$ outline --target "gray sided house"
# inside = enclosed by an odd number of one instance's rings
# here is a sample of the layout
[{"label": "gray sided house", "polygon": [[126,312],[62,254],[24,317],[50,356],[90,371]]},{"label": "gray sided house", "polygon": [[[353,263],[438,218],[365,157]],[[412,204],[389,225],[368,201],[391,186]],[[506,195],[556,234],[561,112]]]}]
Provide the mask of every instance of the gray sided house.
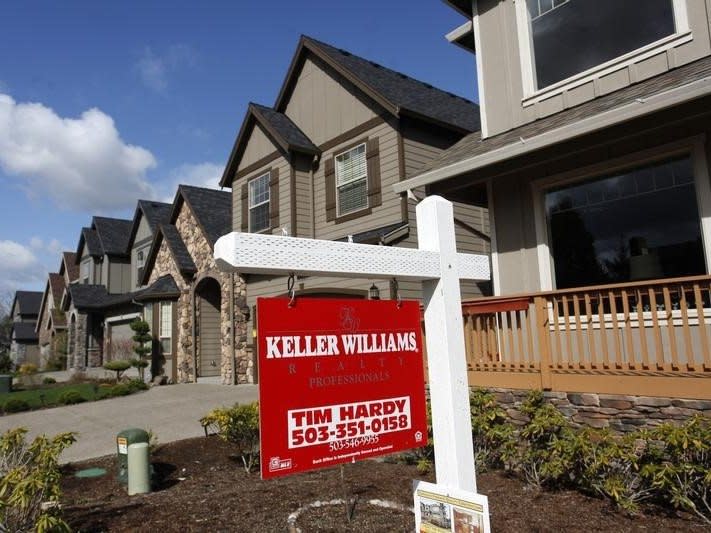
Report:
[{"label": "gray sided house", "polygon": [[214,244],[218,238],[231,230],[232,195],[228,192],[183,185],[179,185],[168,220],[156,230],[146,261],[142,280],[148,286],[135,298],[142,303],[145,320],[152,324],[154,335],[153,351],[154,373],[161,373],[174,382],[188,382],[203,381],[233,384],[251,382],[253,369],[245,354],[245,324],[242,313],[245,308],[245,284],[239,276],[218,271],[213,256]]},{"label": "gray sided house", "polygon": [[68,345],[68,359],[72,368],[96,367],[114,359],[128,359],[133,357],[130,322],[141,315],[141,305],[134,299],[140,291],[140,276],[153,232],[169,215],[169,204],[139,200],[133,220],[98,217],[93,218],[91,227],[82,228],[74,263],[78,268],[78,280],[68,285],[62,299],[62,307],[67,317]]},{"label": "gray sided house", "polygon": [[35,291],[17,291],[12,304],[10,312],[12,323],[10,357],[14,364],[18,366],[24,363],[40,364],[38,338],[35,328],[39,313],[43,293]]},{"label": "gray sided house", "polygon": [[[273,108],[250,103],[220,184],[233,189],[232,231],[255,232],[330,240],[347,240],[350,236],[355,242],[407,247],[416,247],[415,203],[404,195],[394,194],[392,188],[467,135],[480,130],[478,105],[348,52],[307,37],[302,36]],[[365,298],[374,284],[383,299],[395,296],[388,280],[309,277],[297,280],[297,296],[334,295]],[[455,207],[458,247],[461,252],[489,253],[487,210],[458,202]],[[247,280],[247,304],[251,310],[248,331],[253,331],[256,321],[256,297],[285,295],[287,279],[249,275]],[[421,298],[419,283],[399,283],[400,295],[405,298]],[[462,288],[464,298],[488,293],[489,287],[470,284]]]},{"label": "gray sided house", "polygon": [[409,179],[391,187],[397,194],[421,188],[465,204],[486,207],[490,216],[493,295],[465,308],[471,380],[479,385],[563,391],[711,399],[709,379],[711,368],[711,182],[709,171],[711,120],[711,17],[705,0],[555,1],[448,1],[468,18],[448,39],[475,53],[483,127],[433,159]]}]

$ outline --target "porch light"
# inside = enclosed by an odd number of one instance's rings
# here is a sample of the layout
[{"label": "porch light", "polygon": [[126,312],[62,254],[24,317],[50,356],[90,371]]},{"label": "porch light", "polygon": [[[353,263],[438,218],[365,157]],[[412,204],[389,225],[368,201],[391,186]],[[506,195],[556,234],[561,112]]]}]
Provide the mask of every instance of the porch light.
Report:
[{"label": "porch light", "polygon": [[373,283],[369,289],[369,299],[372,300],[379,300],[380,298],[380,292],[378,287]]}]

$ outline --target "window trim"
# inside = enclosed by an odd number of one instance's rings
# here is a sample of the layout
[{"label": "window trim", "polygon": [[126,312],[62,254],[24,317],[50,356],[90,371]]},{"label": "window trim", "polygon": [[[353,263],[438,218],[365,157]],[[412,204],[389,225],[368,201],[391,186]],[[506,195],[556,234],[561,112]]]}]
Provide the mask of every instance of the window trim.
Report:
[{"label": "window trim", "polygon": [[[336,199],[336,220],[341,219],[345,217],[349,217],[367,210],[370,208],[370,204],[368,182],[368,161],[367,140],[363,140],[333,155],[334,165],[334,184]],[[360,147],[360,145],[364,147],[365,172],[362,178],[350,181],[346,185],[357,181],[364,180],[366,189],[366,202],[364,206],[357,209],[342,213],[340,208],[339,195],[338,172],[338,157],[339,157]]]},{"label": "window trim", "polygon": [[654,164],[677,156],[686,155],[690,157],[693,174],[706,274],[711,271],[711,183],[708,178],[708,166],[704,150],[706,139],[704,134],[671,143],[632,153],[607,161],[536,180],[530,184],[533,201],[536,244],[536,255],[538,266],[540,291],[544,292],[557,290],[555,286],[555,271],[550,239],[550,235],[545,212],[545,194],[548,190],[562,186],[601,177],[608,173],[627,170],[641,165]]},{"label": "window trim", "polygon": [[[263,233],[271,231],[271,223],[269,222],[271,214],[271,170],[270,170],[255,177],[247,181],[247,204],[248,226],[248,231],[251,233]],[[266,227],[257,231],[252,230],[251,215],[251,209],[267,204],[268,204],[268,223]],[[267,184],[268,199],[256,205],[251,205],[251,184],[262,178],[266,178]]]},{"label": "window trim", "polygon": [[675,33],[598,65],[541,89],[536,89],[532,37],[530,30],[530,21],[525,1],[516,2],[516,22],[523,90],[522,106],[528,107],[552,97],[599,78],[620,70],[656,55],[691,41],[693,37],[689,24],[687,11],[686,0],[672,0],[672,6],[676,31]]}]

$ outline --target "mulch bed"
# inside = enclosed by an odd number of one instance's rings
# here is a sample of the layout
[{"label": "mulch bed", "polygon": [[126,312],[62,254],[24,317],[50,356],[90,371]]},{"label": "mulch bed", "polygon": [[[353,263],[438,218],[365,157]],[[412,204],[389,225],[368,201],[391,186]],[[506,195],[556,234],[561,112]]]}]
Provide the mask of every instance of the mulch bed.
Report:
[{"label": "mulch bed", "polygon": [[[64,466],[62,485],[64,516],[74,530],[87,532],[106,531],[126,532],[147,531],[163,533],[173,531],[239,531],[262,532],[288,531],[287,521],[290,515],[302,507],[316,501],[327,501],[344,497],[339,467],[262,482],[258,473],[246,474],[231,446],[214,436],[177,442],[161,446],[152,456],[157,485],[154,493],[129,497],[124,487],[115,480],[116,460],[113,456]],[[705,526],[688,515],[666,514],[655,508],[646,509],[644,514],[632,517],[619,513],[608,502],[571,491],[541,492],[529,490],[519,481],[500,472],[491,472],[478,475],[478,490],[489,497],[492,530],[496,532],[545,532],[576,531],[597,532],[706,531]],[[414,519],[411,513],[367,505],[367,501],[373,499],[387,500],[412,506],[412,479],[434,480],[432,475],[420,476],[413,466],[380,461],[364,461],[344,467],[346,484],[357,500],[352,520],[348,523],[343,505],[334,505],[307,509],[299,515],[295,525],[305,532],[376,531],[414,531]],[[73,476],[74,472],[89,467],[104,467],[109,474],[98,478],[79,479]]]}]

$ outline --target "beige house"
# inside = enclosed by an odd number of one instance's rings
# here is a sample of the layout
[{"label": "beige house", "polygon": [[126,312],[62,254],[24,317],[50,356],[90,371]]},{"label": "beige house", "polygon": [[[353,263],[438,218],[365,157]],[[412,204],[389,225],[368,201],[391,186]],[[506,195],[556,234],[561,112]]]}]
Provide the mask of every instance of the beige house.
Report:
[{"label": "beige house", "polygon": [[129,359],[133,357],[131,321],[141,316],[141,306],[135,301],[141,286],[139,282],[153,234],[170,213],[170,204],[139,199],[133,220],[94,216],[90,227],[82,228],[75,258],[75,266],[78,270],[77,280],[67,285],[61,301],[61,309],[66,314],[68,339],[68,363],[71,368],[97,367],[112,359]]},{"label": "beige house", "polygon": [[471,383],[514,388],[541,388],[560,391],[710,399],[711,343],[711,179],[709,175],[711,99],[711,17],[705,0],[588,1],[584,0],[529,1],[449,1],[467,20],[447,38],[475,53],[482,126],[390,190],[399,193],[420,189],[469,205],[486,207],[490,218],[493,296],[465,305]]},{"label": "beige house", "polygon": [[[232,188],[232,231],[258,232],[301,237],[408,247],[416,247],[415,202],[391,191],[393,187],[467,135],[480,130],[478,105],[350,53],[308,37],[302,36],[273,108],[250,103],[220,184]],[[394,298],[394,284],[386,280],[310,277],[297,279],[297,296],[332,295],[367,298],[371,289],[382,298]],[[489,218],[484,208],[459,203],[455,206],[458,245],[461,252],[489,253]],[[285,295],[287,279],[250,275],[246,277],[247,305],[250,309],[248,331],[253,333],[257,324],[256,297]],[[398,291],[403,298],[420,298],[420,284],[401,282]],[[461,289],[465,298],[489,293],[488,285],[468,284]],[[250,360],[257,358],[249,338]]]},{"label": "beige house", "polygon": [[184,185],[179,185],[167,222],[159,226],[154,235],[142,274],[142,281],[147,287],[134,298],[143,305],[143,316],[153,327],[154,336],[153,351],[154,375],[162,374],[174,382],[215,382],[225,384],[253,382],[253,368],[245,353],[245,324],[241,313],[246,312],[244,282],[239,276],[218,271],[213,256],[214,243],[222,235],[230,231],[232,202],[231,193]]},{"label": "beige house", "polygon": [[[65,314],[61,309],[61,298],[66,285],[64,276],[58,273],[50,273],[42,297],[38,319],[35,328],[38,337],[40,353],[41,366],[45,366],[49,358],[59,351],[54,339],[62,340],[60,335],[59,339],[57,335],[66,330],[66,318]],[[66,349],[66,345],[61,348]]]}]

